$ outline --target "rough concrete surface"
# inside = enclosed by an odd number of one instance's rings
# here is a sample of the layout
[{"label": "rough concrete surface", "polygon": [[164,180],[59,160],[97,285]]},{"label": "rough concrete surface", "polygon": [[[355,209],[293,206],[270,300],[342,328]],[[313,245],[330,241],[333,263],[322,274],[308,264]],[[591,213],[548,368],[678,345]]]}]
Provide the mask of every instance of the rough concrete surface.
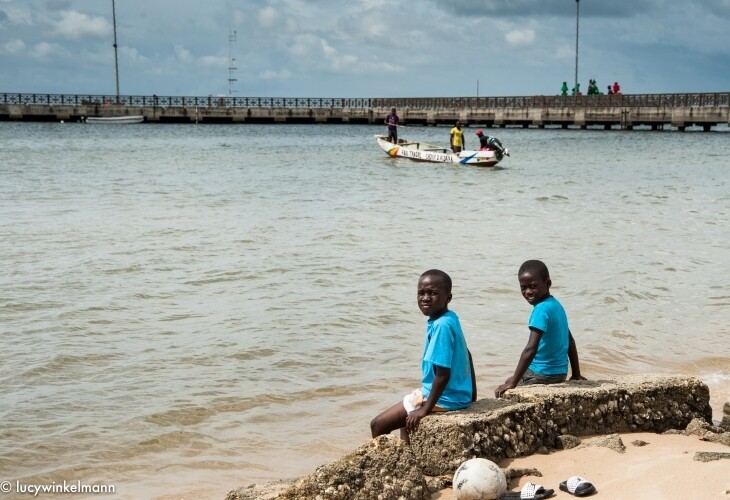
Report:
[{"label": "rough concrete surface", "polygon": [[560,435],[582,436],[634,432],[663,432],[669,429],[684,429],[694,417],[710,421],[712,417],[708,386],[696,378],[673,376],[627,376],[612,380],[590,381],[572,381],[553,385],[527,386],[508,391],[502,400],[485,399],[478,401],[468,409],[439,415],[423,420],[412,437],[412,446],[426,474],[437,475],[452,471],[464,460],[473,457],[481,457],[497,462],[503,459],[527,455],[537,452],[545,453],[561,448]]},{"label": "rough concrete surface", "polygon": [[314,473],[294,481],[280,481],[263,485],[250,485],[228,492],[227,500],[311,499],[363,500],[430,499],[428,477],[432,488],[447,481],[464,459],[480,457],[499,462],[505,458],[550,452],[579,445],[581,436],[599,436],[582,445],[608,446],[620,452],[626,449],[616,433],[645,432],[661,432],[686,429],[706,440],[724,441],[730,434],[710,424],[712,416],[707,385],[692,377],[670,376],[627,376],[610,380],[569,382],[547,386],[528,386],[509,391],[504,399],[481,399],[465,410],[434,414],[422,420],[418,428],[411,436],[411,447],[393,435],[376,438],[335,462],[317,468]]}]

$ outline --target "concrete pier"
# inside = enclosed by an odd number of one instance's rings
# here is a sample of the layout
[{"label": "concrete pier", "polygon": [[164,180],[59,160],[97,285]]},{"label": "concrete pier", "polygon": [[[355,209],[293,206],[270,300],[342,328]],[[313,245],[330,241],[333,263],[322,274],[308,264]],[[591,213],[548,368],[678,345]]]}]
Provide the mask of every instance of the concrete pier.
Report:
[{"label": "concrete pier", "polygon": [[620,129],[649,128],[653,130],[671,128],[683,131],[689,127],[701,127],[705,132],[719,126],[730,126],[730,93],[564,96],[435,98],[277,98],[153,96],[116,96],[2,93],[0,97],[0,121],[79,121],[88,116],[116,116],[141,115],[150,123],[335,123],[382,124],[386,115],[395,107],[404,125],[451,125],[459,119],[465,126],[541,128],[547,127]]}]

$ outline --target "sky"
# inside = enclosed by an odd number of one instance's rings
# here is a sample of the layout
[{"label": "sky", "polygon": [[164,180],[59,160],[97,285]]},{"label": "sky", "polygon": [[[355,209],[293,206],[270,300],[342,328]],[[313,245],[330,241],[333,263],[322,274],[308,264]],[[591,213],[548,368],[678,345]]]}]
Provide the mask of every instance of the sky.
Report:
[{"label": "sky", "polygon": [[[115,0],[120,91],[121,95],[287,97],[435,97],[557,95],[564,80],[573,85],[576,65],[576,24],[578,20],[578,80],[585,93],[589,79],[595,79],[601,91],[617,80],[624,94],[730,91],[730,0],[537,0]],[[112,0],[0,0],[0,92],[86,94],[116,94]]]}]

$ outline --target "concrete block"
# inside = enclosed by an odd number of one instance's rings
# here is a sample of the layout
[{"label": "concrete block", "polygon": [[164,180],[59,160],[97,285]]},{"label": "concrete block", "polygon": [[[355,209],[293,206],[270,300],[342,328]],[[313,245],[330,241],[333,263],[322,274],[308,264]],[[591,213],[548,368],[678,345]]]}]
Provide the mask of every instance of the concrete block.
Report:
[{"label": "concrete block", "polygon": [[573,381],[547,386],[527,386],[509,391],[503,399],[480,399],[468,409],[453,412],[434,414],[422,420],[418,429],[412,434],[411,445],[427,475],[438,475],[452,473],[460,463],[469,458],[480,457],[498,462],[505,458],[523,456],[562,448],[560,435],[582,436],[634,432],[663,432],[670,429],[684,429],[694,417],[712,421],[708,386],[696,378],[672,376],[630,376],[612,380],[586,381]]}]

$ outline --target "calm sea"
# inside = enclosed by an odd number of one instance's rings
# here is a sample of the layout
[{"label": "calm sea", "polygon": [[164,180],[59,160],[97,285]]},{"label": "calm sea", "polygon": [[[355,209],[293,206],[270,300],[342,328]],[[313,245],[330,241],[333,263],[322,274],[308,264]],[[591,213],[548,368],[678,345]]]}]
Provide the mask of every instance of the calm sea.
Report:
[{"label": "calm sea", "polygon": [[[78,481],[116,486],[116,498],[222,498],[228,490],[249,483],[304,475],[369,441],[369,420],[417,385],[425,319],[416,307],[416,282],[421,271],[436,267],[451,274],[454,284],[452,309],[460,315],[474,359],[481,396],[488,396],[512,372],[526,340],[530,307],[519,294],[516,272],[523,260],[539,257],[550,266],[554,294],[566,307],[585,375],[591,379],[629,373],[680,373],[699,377],[709,385],[716,420],[730,394],[730,133],[509,129],[492,131],[513,153],[495,170],[388,159],[372,139],[383,127],[336,125],[116,125],[0,123],[0,320],[0,479],[34,485]],[[402,129],[402,136],[446,144],[448,127]],[[477,144],[471,128],[466,145]]]}]

